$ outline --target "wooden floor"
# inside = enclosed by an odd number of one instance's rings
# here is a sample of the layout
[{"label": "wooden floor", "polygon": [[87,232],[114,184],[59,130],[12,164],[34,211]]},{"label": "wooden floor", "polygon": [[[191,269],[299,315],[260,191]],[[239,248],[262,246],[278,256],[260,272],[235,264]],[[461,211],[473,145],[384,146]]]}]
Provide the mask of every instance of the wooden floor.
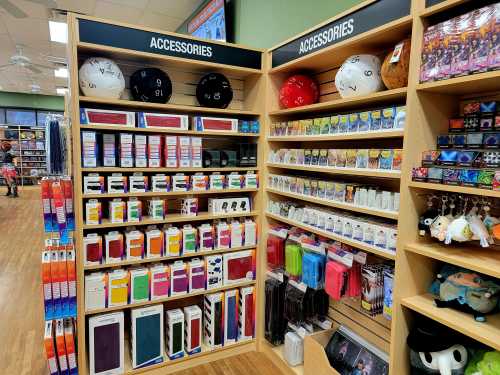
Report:
[{"label": "wooden floor", "polygon": [[43,374],[47,373],[43,349],[43,306],[40,275],[40,259],[43,242],[43,233],[39,188],[27,187],[21,190],[19,198],[13,199],[4,196],[6,189],[0,186],[0,359],[1,373],[6,375]]},{"label": "wooden floor", "polygon": [[[43,233],[39,188],[28,187],[21,191],[20,198],[14,199],[3,196],[6,188],[0,187],[0,366],[2,375],[47,375],[46,364],[43,349],[43,306],[40,275],[40,257],[43,244]],[[244,354],[210,363],[176,373],[176,375],[279,375],[280,371],[263,353],[250,352]]]}]

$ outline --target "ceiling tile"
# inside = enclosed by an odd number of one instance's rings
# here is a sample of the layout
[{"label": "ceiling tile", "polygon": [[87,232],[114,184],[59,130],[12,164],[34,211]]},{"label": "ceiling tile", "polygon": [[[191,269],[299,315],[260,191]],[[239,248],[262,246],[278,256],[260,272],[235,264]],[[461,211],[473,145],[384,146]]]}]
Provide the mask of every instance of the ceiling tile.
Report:
[{"label": "ceiling tile", "polygon": [[5,24],[14,43],[22,43],[28,46],[35,45],[40,41],[49,41],[49,29],[47,20],[35,19],[30,18],[22,19],[17,19],[10,17],[4,18]]},{"label": "ceiling tile", "polygon": [[8,31],[2,18],[4,17],[2,16],[4,15],[0,14],[0,34],[7,34],[8,32]]},{"label": "ceiling tile", "polygon": [[[131,7],[136,8],[141,10],[145,10],[148,4],[148,0],[105,0],[107,2],[115,4],[121,6]],[[97,0],[95,4],[99,4],[102,0]],[[101,16],[97,13],[95,13],[96,16],[99,17]],[[184,0],[180,0],[181,2]]]},{"label": "ceiling tile", "polygon": [[183,21],[190,16],[195,9],[204,1],[202,0],[150,0],[148,10],[166,15],[177,18],[181,18]]},{"label": "ceiling tile", "polygon": [[94,12],[96,16],[122,22],[131,23],[136,23],[138,19],[142,18],[143,12],[137,9],[132,7],[119,5],[105,1],[97,1]]},{"label": "ceiling tile", "polygon": [[94,14],[94,11],[96,0],[57,0],[58,8],[72,12],[85,14],[90,15]]},{"label": "ceiling tile", "polygon": [[140,20],[139,23],[148,27],[155,28],[162,30],[169,31],[175,31],[179,25],[184,21],[179,18],[170,17],[162,14],[150,12],[151,11],[146,11],[144,15]]}]

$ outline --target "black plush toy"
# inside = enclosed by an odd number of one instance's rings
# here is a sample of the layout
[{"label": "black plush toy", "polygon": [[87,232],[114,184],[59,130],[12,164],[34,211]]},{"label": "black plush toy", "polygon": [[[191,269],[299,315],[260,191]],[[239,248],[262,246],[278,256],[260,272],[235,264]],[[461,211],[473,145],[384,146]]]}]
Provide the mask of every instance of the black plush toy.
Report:
[{"label": "black plush toy", "polygon": [[434,220],[439,214],[437,210],[431,207],[430,207],[420,216],[418,225],[419,233],[421,236],[430,235],[430,226]]}]

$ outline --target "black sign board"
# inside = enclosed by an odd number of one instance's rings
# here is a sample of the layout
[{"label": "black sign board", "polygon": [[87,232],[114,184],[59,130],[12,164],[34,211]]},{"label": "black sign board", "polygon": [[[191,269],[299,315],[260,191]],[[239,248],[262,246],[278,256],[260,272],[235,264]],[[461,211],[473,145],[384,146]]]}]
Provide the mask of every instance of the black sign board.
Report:
[{"label": "black sign board", "polygon": [[232,46],[213,43],[165,34],[158,33],[100,22],[84,19],[79,19],[79,37],[81,42],[89,43],[137,51],[190,59],[254,69],[261,69],[261,52]]},{"label": "black sign board", "polygon": [[445,1],[446,0],[426,0],[426,7],[430,7]]},{"label": "black sign board", "polygon": [[411,0],[379,0],[352,13],[331,22],[272,51],[272,66],[276,67],[291,61],[348,39],[352,37],[398,19],[410,14]]}]

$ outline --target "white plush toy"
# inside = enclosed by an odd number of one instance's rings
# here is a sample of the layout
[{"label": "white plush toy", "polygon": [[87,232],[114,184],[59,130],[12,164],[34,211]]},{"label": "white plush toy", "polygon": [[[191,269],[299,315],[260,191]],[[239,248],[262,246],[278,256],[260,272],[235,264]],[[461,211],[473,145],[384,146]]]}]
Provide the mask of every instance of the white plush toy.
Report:
[{"label": "white plush toy", "polygon": [[361,96],[376,92],[381,91],[384,87],[380,72],[381,70],[381,61],[377,56],[365,54],[360,55],[354,55],[348,58],[342,65],[336,75],[335,80],[335,84],[342,98]]}]

